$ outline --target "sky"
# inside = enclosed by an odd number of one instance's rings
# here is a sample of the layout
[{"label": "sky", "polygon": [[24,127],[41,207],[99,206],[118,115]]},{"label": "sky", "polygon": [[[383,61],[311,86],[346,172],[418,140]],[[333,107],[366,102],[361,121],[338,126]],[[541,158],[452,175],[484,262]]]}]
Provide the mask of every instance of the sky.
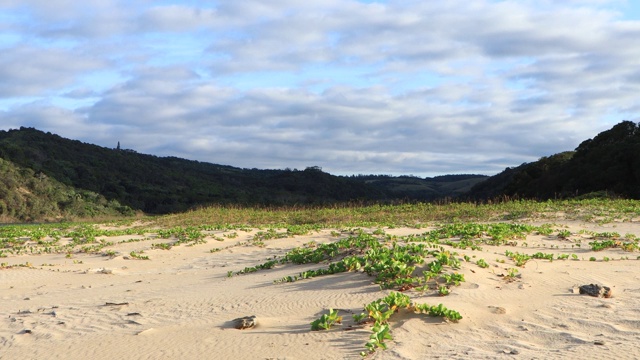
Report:
[{"label": "sky", "polygon": [[273,169],[318,167],[336,175],[371,174],[430,176],[449,174],[495,174],[505,169],[573,148],[623,120],[640,122],[640,0],[530,0],[514,1],[466,0],[429,1],[285,0],[170,1],[132,0],[0,0],[0,130],[30,127],[105,147],[120,147],[158,156],[172,156],[245,168]]}]

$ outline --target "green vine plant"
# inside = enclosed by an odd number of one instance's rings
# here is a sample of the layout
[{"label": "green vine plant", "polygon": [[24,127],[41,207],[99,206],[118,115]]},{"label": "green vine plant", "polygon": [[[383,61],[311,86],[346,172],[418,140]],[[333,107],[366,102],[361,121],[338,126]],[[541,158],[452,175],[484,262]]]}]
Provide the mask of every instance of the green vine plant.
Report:
[{"label": "green vine plant", "polygon": [[489,264],[483,259],[478,259],[476,263],[479,267],[484,268],[488,268],[489,266]]},{"label": "green vine plant", "polygon": [[[398,292],[391,291],[386,297],[378,299],[366,305],[363,313],[352,316],[356,324],[373,323],[371,330],[372,333],[365,345],[366,350],[360,353],[363,357],[373,353],[378,349],[387,350],[387,340],[392,340],[393,338],[390,331],[389,322],[392,316],[396,313],[403,310],[434,317],[441,317],[448,321],[457,322],[463,318],[458,311],[448,309],[442,304],[435,306],[431,306],[427,304],[419,304],[413,303],[408,295]],[[338,315],[338,311],[330,308],[328,314],[324,314],[319,318],[315,320],[311,323],[311,330],[315,331],[322,330],[328,330],[335,324],[341,324],[343,318]]]},{"label": "green vine plant", "polygon": [[143,251],[135,252],[136,251],[131,251],[129,255],[130,255],[130,258],[140,260],[150,260],[149,256],[143,255]]},{"label": "green vine plant", "polygon": [[520,276],[518,269],[514,268],[511,268],[506,271],[508,271],[506,275],[503,275],[504,280],[508,282],[512,282],[517,280]]},{"label": "green vine plant", "polygon": [[[329,266],[313,270],[308,270],[295,275],[287,276],[275,281],[277,283],[298,281],[315,277],[350,271],[361,271],[375,277],[375,281],[383,289],[393,288],[404,291],[423,285],[433,277],[438,282],[442,279],[447,283],[458,285],[460,281],[464,281],[463,275],[444,274],[441,278],[440,274],[446,266],[457,270],[460,266],[460,261],[456,258],[457,254],[446,251],[441,247],[434,248],[436,244],[421,244],[409,243],[402,246],[395,241],[389,247],[370,234],[360,234],[331,243],[318,245],[312,248],[308,247],[296,248],[285,254],[278,262],[300,264],[317,263],[329,260]],[[430,274],[424,278],[415,276],[416,268],[425,262],[425,258],[435,258],[427,267]],[[263,267],[275,266],[276,262],[273,260],[267,263],[257,266],[256,270]],[[430,287],[421,286],[423,290]],[[437,285],[432,287],[437,290]]]},{"label": "green vine plant", "polygon": [[318,319],[314,320],[311,324],[311,330],[315,331],[322,330],[329,330],[333,325],[342,323],[342,316],[338,316],[338,310],[330,309],[329,310],[328,314],[324,314]]}]

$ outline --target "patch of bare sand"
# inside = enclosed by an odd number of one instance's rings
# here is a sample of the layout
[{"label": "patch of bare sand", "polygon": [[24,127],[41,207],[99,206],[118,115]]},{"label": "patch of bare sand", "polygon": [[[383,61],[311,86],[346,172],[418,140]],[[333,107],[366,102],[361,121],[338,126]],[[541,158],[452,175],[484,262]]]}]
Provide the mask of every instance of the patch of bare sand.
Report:
[{"label": "patch of bare sand", "polygon": [[[328,229],[312,235],[266,241],[264,247],[242,246],[255,232],[239,232],[237,238],[191,246],[176,246],[169,250],[152,249],[151,244],[159,240],[124,243],[113,246],[117,257],[79,254],[68,260],[63,254],[18,256],[2,260],[12,263],[32,263],[34,268],[17,267],[0,270],[0,358],[5,359],[161,359],[358,359],[370,334],[368,327],[346,331],[346,324],[327,331],[310,331],[310,323],[329,308],[338,308],[347,320],[351,313],[359,313],[364,305],[389,293],[380,290],[371,277],[359,272],[339,274],[283,284],[273,284],[274,280],[322,265],[289,265],[229,278],[228,273],[259,264],[292,248],[312,241],[325,242],[336,240]],[[615,249],[593,253],[588,246],[589,235],[579,230],[640,235],[640,223],[622,223],[599,226],[591,224],[565,222],[561,225],[573,233],[567,241],[553,236],[530,235],[517,246],[483,246],[483,251],[459,250],[460,256],[468,255],[472,260],[461,267],[466,280],[448,296],[440,297],[431,292],[406,292],[417,302],[444,305],[460,312],[464,318],[458,323],[447,323],[440,320],[403,312],[391,319],[392,337],[388,350],[375,352],[370,359],[505,359],[510,358],[565,359],[570,358],[631,359],[640,357],[640,279],[638,254]],[[508,283],[503,275],[516,266],[504,256],[505,250],[529,253],[575,254],[579,260],[531,260],[519,270],[520,277]],[[572,292],[573,287],[590,283],[604,284],[612,288],[614,297],[607,299],[590,297]],[[238,330],[233,327],[232,319],[251,315],[257,316],[258,325],[252,329]],[[124,260],[128,252],[143,250],[152,260]],[[387,233],[401,235],[424,233],[425,229],[389,229]],[[474,262],[482,257],[491,265],[488,269],[479,268]],[[223,249],[211,254],[211,248]],[[598,261],[587,261],[593,255]]]}]

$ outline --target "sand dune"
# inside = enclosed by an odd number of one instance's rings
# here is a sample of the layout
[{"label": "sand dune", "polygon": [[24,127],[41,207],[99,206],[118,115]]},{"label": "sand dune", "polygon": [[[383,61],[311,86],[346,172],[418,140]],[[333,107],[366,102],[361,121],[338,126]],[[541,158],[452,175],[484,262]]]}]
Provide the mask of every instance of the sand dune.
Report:
[{"label": "sand dune", "polygon": [[[227,272],[254,266],[310,241],[328,242],[337,240],[328,229],[310,235],[265,241],[264,247],[242,245],[256,232],[238,232],[239,237],[192,246],[176,246],[169,250],[151,249],[151,240],[118,244],[110,248],[120,254],[112,258],[99,255],[77,254],[71,259],[62,254],[13,256],[3,259],[8,265],[30,263],[33,267],[13,267],[0,269],[0,359],[358,359],[371,332],[366,326],[348,331],[352,313],[360,313],[364,305],[387,294],[365,274],[357,271],[274,285],[274,280],[322,265],[282,265],[273,269],[229,277]],[[419,359],[432,358],[455,359],[631,359],[640,358],[640,264],[636,258],[638,254],[615,249],[593,252],[588,246],[572,247],[582,229],[640,235],[640,223],[620,223],[602,225],[568,222],[557,226],[565,226],[574,233],[573,240],[563,240],[553,236],[530,235],[516,246],[483,246],[482,251],[459,250],[459,256],[469,255],[474,261],[463,262],[461,270],[467,280],[446,296],[439,296],[433,291],[407,291],[414,301],[432,304],[441,303],[460,312],[464,318],[457,324],[402,311],[391,320],[393,340],[388,342],[389,348],[367,356],[373,359]],[[519,270],[519,278],[508,283],[503,277],[515,264],[504,256],[505,250],[532,253],[576,254],[579,260],[531,260]],[[310,323],[330,308],[338,309],[346,321],[328,331],[310,331]],[[614,297],[607,299],[577,294],[573,288],[590,282],[610,286]],[[252,329],[238,330],[233,327],[233,318],[256,315],[259,324]],[[386,229],[389,234],[421,234],[426,229]],[[124,259],[129,252],[143,250],[152,260]],[[491,266],[483,270],[473,262],[483,257]],[[212,254],[211,248],[225,248]],[[588,261],[594,255],[598,261]]]}]

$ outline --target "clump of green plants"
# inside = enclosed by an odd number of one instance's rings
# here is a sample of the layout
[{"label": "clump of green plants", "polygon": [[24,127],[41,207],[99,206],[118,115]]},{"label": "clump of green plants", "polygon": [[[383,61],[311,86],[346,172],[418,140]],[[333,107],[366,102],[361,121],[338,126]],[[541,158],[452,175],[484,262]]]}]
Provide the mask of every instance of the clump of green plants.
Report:
[{"label": "clump of green plants", "polygon": [[531,254],[531,258],[536,259],[545,259],[551,261],[553,261],[554,255],[553,253],[546,253],[538,252],[532,255]]},{"label": "clump of green plants", "polygon": [[104,254],[102,255],[107,256],[110,258],[113,258],[117,256],[117,253],[113,250],[105,250]]},{"label": "clump of green plants", "polygon": [[559,231],[558,232],[557,237],[561,239],[570,239],[568,238],[572,235],[571,231],[564,229]]},{"label": "clump of green plants", "polygon": [[205,244],[206,242],[205,235],[199,227],[192,226],[188,226],[185,228],[179,226],[168,229],[163,229],[157,230],[158,236],[166,239],[170,238],[174,238],[178,239],[171,245],[176,246],[183,244],[189,246],[193,246],[199,244]]},{"label": "clump of green plants", "polygon": [[[362,352],[361,355],[365,356],[374,352],[378,349],[387,349],[387,340],[393,340],[392,336],[390,332],[389,322],[392,315],[402,310],[410,311],[419,314],[423,314],[434,317],[440,317],[452,322],[456,322],[462,319],[461,313],[448,309],[442,304],[431,306],[427,304],[419,304],[413,303],[408,295],[398,292],[391,291],[387,296],[376,300],[364,306],[364,312],[353,316],[354,322],[357,324],[372,322],[371,334],[365,346],[367,350]],[[315,320],[311,324],[311,330],[329,330],[333,325],[342,323],[342,317],[338,315],[338,311],[333,309],[329,309],[328,313]]]},{"label": "clump of green plants", "polygon": [[489,266],[489,264],[483,259],[478,259],[476,263],[479,267],[484,268],[488,268]]},{"label": "clump of green plants", "polygon": [[464,275],[465,274],[457,273],[452,273],[448,274],[444,274],[442,277],[444,278],[447,285],[452,285],[459,286],[461,282],[465,282]]},{"label": "clump of green plants", "polygon": [[504,275],[504,279],[509,282],[514,281],[519,277],[519,272],[517,268],[511,268],[507,270],[507,275]]},{"label": "clump of green plants", "polygon": [[315,331],[322,330],[329,330],[333,325],[342,323],[342,316],[338,316],[338,310],[330,309],[329,310],[328,314],[324,314],[318,319],[314,320],[311,324],[311,330]]},{"label": "clump of green plants", "polygon": [[438,294],[441,296],[445,296],[450,294],[450,292],[449,287],[442,285],[441,284],[438,288]]},{"label": "clump of green plants", "polygon": [[144,260],[149,260],[151,259],[147,256],[145,255],[141,255],[145,252],[141,250],[142,251],[134,252],[136,251],[131,251],[129,255],[131,259]]},{"label": "clump of green plants", "polygon": [[[381,241],[368,234],[360,234],[328,244],[323,244],[310,248],[296,248],[284,255],[280,263],[292,262],[298,264],[315,263],[329,259],[328,267],[305,271],[293,276],[288,276],[275,281],[278,282],[290,282],[343,272],[360,270],[375,278],[375,282],[383,289],[394,288],[401,290],[407,290],[418,286],[423,282],[422,278],[413,276],[417,266],[424,263],[425,259],[433,256],[434,260],[428,266],[428,273],[433,274],[425,276],[431,279],[442,272],[443,267],[459,268],[460,263],[455,254],[441,249],[430,249],[428,245],[410,243],[401,245],[394,241],[390,247],[385,246]],[[461,275],[455,275],[449,279],[458,283]],[[340,260],[330,261],[337,256]]]},{"label": "clump of green plants", "polygon": [[363,313],[357,314],[353,314],[352,317],[353,319],[356,324],[361,324],[367,321],[369,317],[367,313],[361,312]]},{"label": "clump of green plants", "polygon": [[[408,295],[397,292],[392,292],[385,297],[377,300],[365,306],[364,310],[374,322],[372,329],[372,334],[365,346],[370,354],[379,349],[387,349],[386,340],[392,340],[388,322],[392,315],[404,309],[429,316],[439,316],[453,322],[457,322],[463,318],[458,312],[448,309],[441,304],[434,306],[430,306],[427,304],[417,304],[413,303]],[[368,354],[363,351],[362,355]]]},{"label": "clump of green plants", "polygon": [[508,250],[505,250],[505,255],[515,261],[516,266],[523,267],[532,257],[526,254],[523,254],[516,252],[515,253]]},{"label": "clump of green plants", "polygon": [[637,240],[624,242],[620,240],[609,239],[607,240],[602,240],[600,241],[596,240],[589,243],[593,251],[601,251],[606,249],[615,248],[619,248],[625,251],[632,252],[638,249],[638,244]]},{"label": "clump of green plants", "polygon": [[169,250],[172,248],[172,244],[168,243],[154,243],[156,244],[152,244],[152,248],[160,249],[165,250]]},{"label": "clump of green plants", "polygon": [[275,260],[271,260],[256,266],[250,267],[246,267],[242,270],[235,273],[237,275],[246,274],[256,272],[259,270],[268,269],[270,269],[277,265],[278,261]]}]

